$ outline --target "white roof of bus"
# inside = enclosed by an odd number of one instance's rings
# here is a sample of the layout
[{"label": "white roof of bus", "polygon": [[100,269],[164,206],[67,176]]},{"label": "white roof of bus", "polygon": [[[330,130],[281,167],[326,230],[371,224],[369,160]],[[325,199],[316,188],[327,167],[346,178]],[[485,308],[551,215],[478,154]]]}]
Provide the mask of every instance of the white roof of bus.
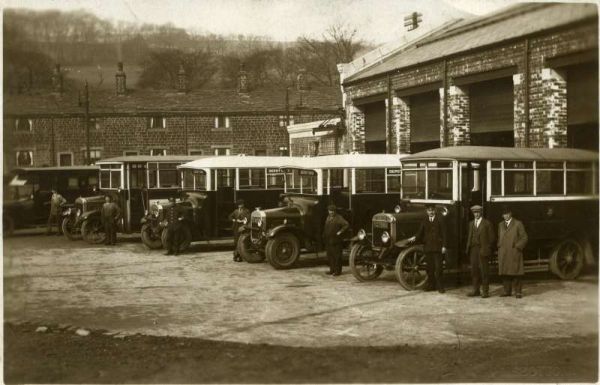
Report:
[{"label": "white roof of bus", "polygon": [[339,155],[331,155],[312,157],[290,157],[268,156],[221,156],[209,157],[182,164],[178,168],[203,169],[208,168],[286,168],[318,169],[329,168],[359,168],[400,167],[400,159],[408,154],[341,154]]},{"label": "white roof of bus", "polygon": [[[306,169],[350,168],[381,168],[400,167],[400,160],[409,154],[341,154],[339,155],[330,155],[306,158],[305,157],[300,167]],[[291,164],[282,166],[291,168],[298,167],[298,166]]]},{"label": "white roof of bus", "polygon": [[227,156],[218,156],[208,157],[192,161],[178,166],[178,168],[201,169],[235,168],[276,168],[289,164],[300,165],[302,160],[308,158],[294,157],[270,156],[252,156],[231,155]]}]

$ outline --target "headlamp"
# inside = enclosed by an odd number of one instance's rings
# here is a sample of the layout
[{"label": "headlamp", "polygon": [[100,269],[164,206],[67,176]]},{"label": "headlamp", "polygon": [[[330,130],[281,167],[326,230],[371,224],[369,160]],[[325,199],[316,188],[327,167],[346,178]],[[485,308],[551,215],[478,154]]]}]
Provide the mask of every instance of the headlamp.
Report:
[{"label": "headlamp", "polygon": [[402,210],[400,205],[396,205],[394,208],[394,212],[397,214],[401,212]]},{"label": "headlamp", "polygon": [[366,235],[366,233],[364,229],[360,229],[358,232],[357,236],[360,241],[361,239],[361,241],[365,239]]},{"label": "headlamp", "polygon": [[383,243],[387,243],[389,241],[390,237],[389,233],[386,231],[385,230],[381,236],[381,239]]}]

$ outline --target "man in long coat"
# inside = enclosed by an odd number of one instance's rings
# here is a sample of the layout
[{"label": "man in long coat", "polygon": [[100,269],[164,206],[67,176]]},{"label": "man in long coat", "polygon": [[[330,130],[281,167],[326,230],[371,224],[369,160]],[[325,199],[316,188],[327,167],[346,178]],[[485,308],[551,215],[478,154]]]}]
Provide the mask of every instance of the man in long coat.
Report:
[{"label": "man in long coat", "polygon": [[428,283],[426,290],[434,290],[436,286],[439,293],[445,293],[443,278],[443,256],[447,250],[447,230],[445,222],[440,215],[436,215],[435,205],[431,204],[426,204],[426,210],[427,216],[421,224],[417,234],[409,239],[411,243],[416,241],[424,243],[423,244],[427,269]]},{"label": "man in long coat", "polygon": [[115,245],[117,237],[117,222],[121,215],[121,211],[119,207],[116,203],[112,201],[112,197],[109,195],[105,195],[105,202],[101,209],[101,218],[105,231],[106,238],[104,243],[107,245]]},{"label": "man in long coat", "polygon": [[51,198],[48,204],[50,205],[50,212],[49,217],[47,223],[47,229],[46,234],[51,236],[52,232],[52,227],[56,224],[58,234],[56,235],[61,235],[61,218],[60,214],[62,206],[67,202],[65,198],[54,189],[53,188]]},{"label": "man in long coat", "polygon": [[238,250],[237,244],[241,234],[240,230],[241,226],[249,222],[251,214],[249,210],[245,207],[245,203],[243,199],[238,199],[236,203],[237,203],[237,208],[229,216],[229,218],[232,222],[232,228],[234,237],[234,241],[233,262],[242,262],[242,258]]},{"label": "man in long coat", "polygon": [[341,275],[342,267],[343,233],[349,228],[349,224],[342,216],[337,213],[337,207],[333,204],[328,205],[328,216],[325,222],[323,233],[323,238],[326,248],[329,265],[329,271],[325,274],[337,276]]},{"label": "man in long coat", "polygon": [[492,223],[482,216],[483,207],[479,205],[475,205],[471,207],[474,218],[468,225],[468,232],[466,248],[466,253],[470,259],[471,271],[473,290],[467,295],[471,297],[480,296],[483,298],[489,298],[489,259],[492,254],[496,239]]},{"label": "man in long coat", "polygon": [[167,227],[166,246],[167,250],[165,255],[178,255],[183,241],[183,236],[182,232],[184,231],[183,225],[184,215],[183,209],[177,204],[175,198],[169,197],[170,206],[166,208],[165,216],[168,223]]},{"label": "man in long coat", "polygon": [[498,224],[498,251],[499,273],[503,278],[504,291],[501,296],[511,296],[513,287],[515,292],[516,298],[522,298],[522,277],[524,274],[523,251],[527,244],[528,238],[524,225],[518,220],[512,217],[512,211],[507,205],[503,209],[503,221]]}]

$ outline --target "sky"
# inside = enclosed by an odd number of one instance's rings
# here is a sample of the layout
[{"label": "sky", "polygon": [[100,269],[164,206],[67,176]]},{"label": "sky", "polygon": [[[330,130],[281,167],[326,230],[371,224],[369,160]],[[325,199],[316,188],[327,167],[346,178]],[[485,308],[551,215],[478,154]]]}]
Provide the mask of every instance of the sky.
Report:
[{"label": "sky", "polygon": [[414,11],[423,13],[423,29],[437,26],[452,18],[462,17],[468,13],[478,15],[484,14],[515,3],[517,0],[169,0],[2,0],[3,7],[17,8],[74,10],[83,9],[109,20],[161,24],[170,22],[179,27],[198,32],[207,32],[221,34],[238,34],[267,36],[275,40],[291,41],[302,35],[317,37],[329,26],[341,21],[356,28],[360,37],[372,43],[377,44],[394,40],[406,33],[403,23],[403,17]]}]

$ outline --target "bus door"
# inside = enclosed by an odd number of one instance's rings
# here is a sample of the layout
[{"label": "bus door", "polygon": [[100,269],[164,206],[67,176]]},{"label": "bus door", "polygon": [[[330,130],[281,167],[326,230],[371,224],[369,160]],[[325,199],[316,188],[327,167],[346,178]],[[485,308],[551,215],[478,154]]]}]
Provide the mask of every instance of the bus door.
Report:
[{"label": "bus door", "polygon": [[235,169],[216,169],[212,171],[213,173],[213,188],[215,192],[215,202],[214,223],[216,232],[215,236],[228,236],[232,234],[232,224],[228,217],[231,212],[235,209]]}]

